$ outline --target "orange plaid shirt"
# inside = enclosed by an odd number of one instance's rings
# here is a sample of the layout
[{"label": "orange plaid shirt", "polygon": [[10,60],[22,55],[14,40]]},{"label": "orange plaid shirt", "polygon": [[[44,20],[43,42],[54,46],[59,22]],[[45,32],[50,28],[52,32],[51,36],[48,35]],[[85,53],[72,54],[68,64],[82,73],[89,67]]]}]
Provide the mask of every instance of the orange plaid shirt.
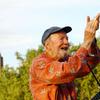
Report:
[{"label": "orange plaid shirt", "polygon": [[77,100],[77,94],[75,89],[75,85],[73,81],[74,81],[75,78],[81,77],[88,74],[90,71],[87,65],[87,60],[93,69],[96,66],[99,61],[100,61],[98,57],[94,55],[95,56],[89,56],[89,55],[91,52],[92,51],[97,53],[94,54],[99,55],[97,54],[99,53],[100,56],[100,52],[99,52],[98,52],[95,49],[94,51],[92,50],[88,51],[84,48],[80,48],[76,53],[76,54],[70,57],[64,61],[58,61],[54,60],[49,57],[44,53],[43,53],[35,59],[34,59],[31,67],[30,68],[29,77],[30,75],[30,82],[29,80],[30,85],[30,89],[32,93],[33,99],[34,100]]}]

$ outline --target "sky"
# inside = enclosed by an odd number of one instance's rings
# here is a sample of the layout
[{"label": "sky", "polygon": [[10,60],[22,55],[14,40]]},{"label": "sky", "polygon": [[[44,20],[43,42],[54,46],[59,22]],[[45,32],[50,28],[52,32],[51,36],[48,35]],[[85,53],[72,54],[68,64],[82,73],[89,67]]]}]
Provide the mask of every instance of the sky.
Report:
[{"label": "sky", "polygon": [[[20,52],[23,57],[25,57],[25,55],[28,49],[33,49],[31,48],[37,49],[40,44],[41,46],[41,38],[43,34],[44,31],[48,28],[54,26],[64,27],[65,26],[70,26],[72,27],[72,31],[68,34],[70,42],[76,44],[82,43],[84,34],[84,31],[86,23],[86,16],[91,16],[89,17],[94,18],[98,12],[99,14],[100,12],[100,1],[98,0],[0,0],[0,52],[4,59],[4,65],[8,65],[15,68],[19,66],[20,63],[19,62],[16,58],[15,53],[16,51]],[[100,36],[100,28],[97,32],[96,37]]]}]

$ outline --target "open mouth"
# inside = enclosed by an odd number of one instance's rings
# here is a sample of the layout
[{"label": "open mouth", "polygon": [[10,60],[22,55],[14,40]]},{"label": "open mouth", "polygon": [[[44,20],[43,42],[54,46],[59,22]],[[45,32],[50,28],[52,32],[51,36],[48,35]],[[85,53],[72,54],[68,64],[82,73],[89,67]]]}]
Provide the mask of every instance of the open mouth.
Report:
[{"label": "open mouth", "polygon": [[67,47],[62,47],[61,49],[63,50],[67,50],[69,48]]}]

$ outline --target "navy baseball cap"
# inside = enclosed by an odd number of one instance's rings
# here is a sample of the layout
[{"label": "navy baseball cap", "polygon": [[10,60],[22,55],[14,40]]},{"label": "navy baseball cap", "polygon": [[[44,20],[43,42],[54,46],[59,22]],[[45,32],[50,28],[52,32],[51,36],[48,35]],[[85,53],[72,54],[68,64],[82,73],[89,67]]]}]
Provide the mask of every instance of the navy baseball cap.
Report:
[{"label": "navy baseball cap", "polygon": [[51,27],[45,31],[42,37],[42,44],[44,45],[45,44],[45,40],[47,40],[47,39],[50,35],[55,33],[58,32],[63,32],[67,33],[71,31],[73,29],[69,26],[63,27],[63,28],[55,26],[53,27]]}]

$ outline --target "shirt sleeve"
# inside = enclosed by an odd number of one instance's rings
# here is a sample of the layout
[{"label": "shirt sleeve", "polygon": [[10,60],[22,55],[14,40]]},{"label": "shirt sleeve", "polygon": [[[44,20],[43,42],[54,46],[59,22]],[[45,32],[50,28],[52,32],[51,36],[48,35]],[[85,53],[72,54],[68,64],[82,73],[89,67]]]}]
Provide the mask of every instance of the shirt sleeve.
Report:
[{"label": "shirt sleeve", "polygon": [[[95,58],[92,60],[97,59],[95,60],[97,64],[98,63],[100,62],[100,50],[98,46],[96,46],[89,49],[89,57],[91,58]],[[92,62],[94,63],[93,60]]]},{"label": "shirt sleeve", "polygon": [[[92,59],[92,60],[90,60],[90,64],[94,64],[94,65],[100,62],[100,50],[99,47],[97,46],[97,41],[96,38],[94,40],[89,50],[88,51],[89,52],[89,58]],[[93,61],[93,60],[95,60]],[[95,61],[95,62],[94,62]]]},{"label": "shirt sleeve", "polygon": [[30,76],[41,82],[43,82],[49,84],[56,84],[67,83],[71,82],[77,77],[79,77],[85,75],[90,71],[86,63],[87,55],[88,55],[88,51],[86,49],[82,48],[80,48],[75,55],[74,55],[68,59],[68,61],[63,62],[53,61],[49,62],[51,61],[49,61],[45,58],[40,58],[34,61],[31,68],[30,69]]},{"label": "shirt sleeve", "polygon": [[[81,71],[80,71],[78,75],[77,73],[77,77],[81,77],[88,74],[90,72],[90,68],[92,71],[93,67],[94,69],[100,61],[100,48],[99,50],[98,46],[94,45],[96,46],[90,46],[92,47],[88,50],[88,54],[86,58],[86,59],[83,60],[82,55],[81,53],[83,52],[79,51],[80,53],[76,55],[80,56],[81,61],[85,62],[82,64]],[[83,67],[86,66],[88,67]]]}]

